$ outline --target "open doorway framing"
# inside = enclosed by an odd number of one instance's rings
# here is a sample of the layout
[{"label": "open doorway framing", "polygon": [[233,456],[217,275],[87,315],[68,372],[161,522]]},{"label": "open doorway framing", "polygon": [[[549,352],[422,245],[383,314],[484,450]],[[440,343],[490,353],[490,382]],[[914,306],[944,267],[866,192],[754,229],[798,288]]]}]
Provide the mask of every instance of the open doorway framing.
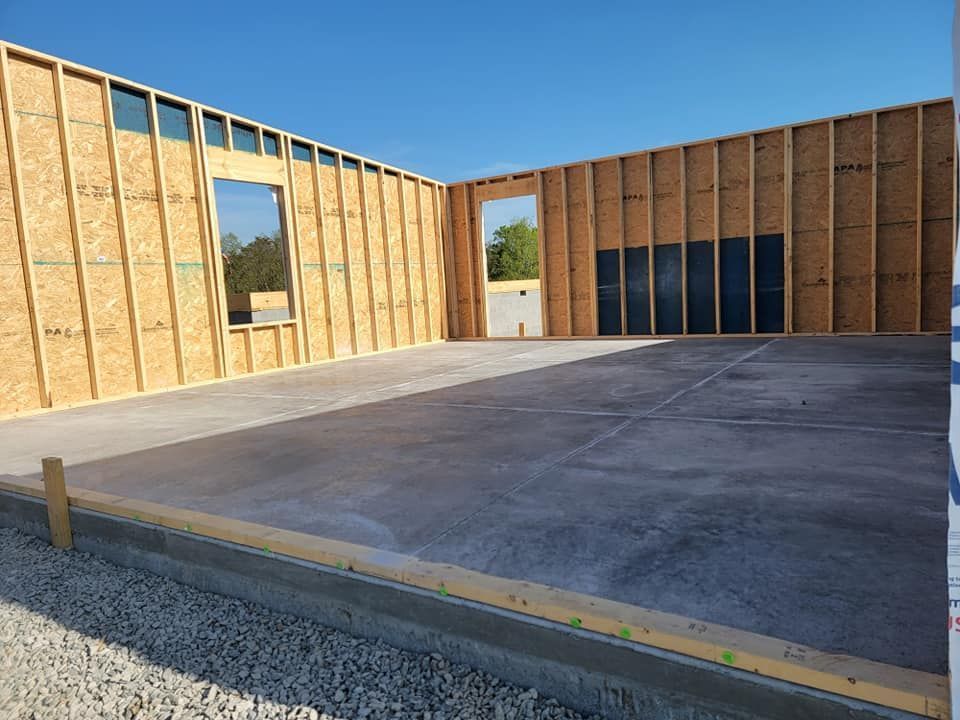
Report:
[{"label": "open doorway framing", "polygon": [[483,330],[486,337],[542,336],[546,328],[546,297],[543,285],[545,259],[541,200],[535,177],[502,181],[479,187],[475,195],[480,247],[480,274],[483,284]]}]

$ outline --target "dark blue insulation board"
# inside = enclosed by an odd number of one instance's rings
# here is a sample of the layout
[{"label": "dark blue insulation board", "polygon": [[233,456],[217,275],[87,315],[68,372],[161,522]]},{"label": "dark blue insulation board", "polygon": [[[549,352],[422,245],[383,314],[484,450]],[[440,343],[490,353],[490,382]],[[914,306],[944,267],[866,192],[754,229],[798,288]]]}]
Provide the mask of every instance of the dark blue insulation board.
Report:
[{"label": "dark blue insulation board", "polygon": [[649,265],[647,247],[625,248],[625,272],[627,315],[627,335],[647,335],[651,333],[650,322]]},{"label": "dark blue insulation board", "polygon": [[257,146],[256,133],[254,129],[234,122],[231,126],[232,134],[233,150],[238,151],[252,153],[257,153]]},{"label": "dark blue insulation board", "polygon": [[720,239],[720,283],[721,333],[751,333],[750,308],[749,248],[749,238],[739,237]]},{"label": "dark blue insulation board", "polygon": [[157,113],[160,136],[171,139],[189,141],[190,134],[187,108],[161,99],[157,99]]},{"label": "dark blue insulation board", "polygon": [[111,89],[111,101],[115,128],[119,130],[125,130],[148,134],[149,130],[146,97],[143,93],[113,85]]},{"label": "dark blue insulation board", "polygon": [[620,306],[620,289],[619,250],[615,249],[596,251],[596,268],[598,303],[598,326],[600,335],[618,335],[622,334]]},{"label": "dark blue insulation board", "polygon": [[683,334],[682,301],[682,246],[678,243],[673,244],[659,245],[654,246],[654,262],[656,329],[657,334]]},{"label": "dark blue insulation board", "polygon": [[276,137],[267,133],[263,133],[264,154],[268,156],[277,157],[278,155],[278,146]]},{"label": "dark blue insulation board", "polygon": [[334,166],[336,164],[334,155],[323,151],[318,149],[317,155],[319,164],[321,165]]},{"label": "dark blue insulation board", "polygon": [[687,297],[688,333],[716,333],[716,326],[714,288],[714,245],[712,241],[696,241],[687,243]]},{"label": "dark blue insulation board", "polygon": [[206,115],[203,116],[205,139],[207,145],[225,148],[224,126],[223,121],[219,118]]},{"label": "dark blue insulation board", "polygon": [[780,234],[755,236],[755,279],[756,327],[758,333],[775,333],[784,332],[784,236]]},{"label": "dark blue insulation board", "polygon": [[292,155],[293,159],[307,162],[311,162],[311,151],[309,146],[296,142],[292,142]]}]

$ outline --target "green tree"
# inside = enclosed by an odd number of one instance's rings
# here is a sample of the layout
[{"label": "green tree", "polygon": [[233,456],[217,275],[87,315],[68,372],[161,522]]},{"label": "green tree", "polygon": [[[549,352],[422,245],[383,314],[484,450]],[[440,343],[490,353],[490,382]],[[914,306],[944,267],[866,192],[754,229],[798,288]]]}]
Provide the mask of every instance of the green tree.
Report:
[{"label": "green tree", "polygon": [[244,246],[233,232],[221,236],[221,249],[224,265],[224,271],[228,293],[243,293],[281,291],[286,289],[286,281],[283,256],[283,245],[281,232],[277,230],[271,235],[260,235]]},{"label": "green tree", "polygon": [[538,242],[537,227],[527,218],[514,218],[510,223],[499,227],[493,232],[494,238],[486,247],[488,279],[492,281],[534,279],[539,278]]}]

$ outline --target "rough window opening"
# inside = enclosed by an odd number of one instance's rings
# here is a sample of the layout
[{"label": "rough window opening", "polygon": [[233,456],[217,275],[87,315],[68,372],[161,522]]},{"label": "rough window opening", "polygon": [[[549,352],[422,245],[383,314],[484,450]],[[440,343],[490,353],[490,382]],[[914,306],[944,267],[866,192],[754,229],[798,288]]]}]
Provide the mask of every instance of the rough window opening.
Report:
[{"label": "rough window opening", "polygon": [[269,185],[214,179],[214,186],[226,298],[230,325],[281,321],[290,319],[289,284],[286,244],[281,228],[280,203],[280,189]]},{"label": "rough window opening", "polygon": [[243,125],[234,121],[231,125],[233,150],[255,154],[257,153],[257,145],[256,132],[254,128]]},{"label": "rough window opening", "polygon": [[481,208],[485,255],[485,272],[487,300],[488,336],[542,336],[539,243],[537,223],[537,203],[535,194],[483,202]]}]

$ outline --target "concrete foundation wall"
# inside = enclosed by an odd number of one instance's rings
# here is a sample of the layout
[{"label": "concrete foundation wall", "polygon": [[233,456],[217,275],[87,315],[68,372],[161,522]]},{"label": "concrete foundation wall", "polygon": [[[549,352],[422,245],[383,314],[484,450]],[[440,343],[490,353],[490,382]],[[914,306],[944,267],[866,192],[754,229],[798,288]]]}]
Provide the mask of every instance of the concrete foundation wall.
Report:
[{"label": "concrete foundation wall", "polygon": [[[123,566],[143,569],[207,591],[255,602],[278,611],[306,617],[349,633],[381,640],[408,650],[439,653],[523,686],[533,687],[571,707],[617,720],[704,720],[770,718],[846,719],[911,718],[916,716],[840,697],[638,645],[397,584],[206,538],[200,536],[71,507],[70,515],[76,548]],[[19,494],[0,492],[0,524],[47,538],[46,509],[41,501]]]},{"label": "concrete foundation wall", "polygon": [[525,322],[525,335],[530,336],[542,336],[541,309],[541,293],[538,289],[520,292],[508,292],[488,293],[488,308],[489,336],[501,336],[514,337],[518,335],[518,322]]}]

